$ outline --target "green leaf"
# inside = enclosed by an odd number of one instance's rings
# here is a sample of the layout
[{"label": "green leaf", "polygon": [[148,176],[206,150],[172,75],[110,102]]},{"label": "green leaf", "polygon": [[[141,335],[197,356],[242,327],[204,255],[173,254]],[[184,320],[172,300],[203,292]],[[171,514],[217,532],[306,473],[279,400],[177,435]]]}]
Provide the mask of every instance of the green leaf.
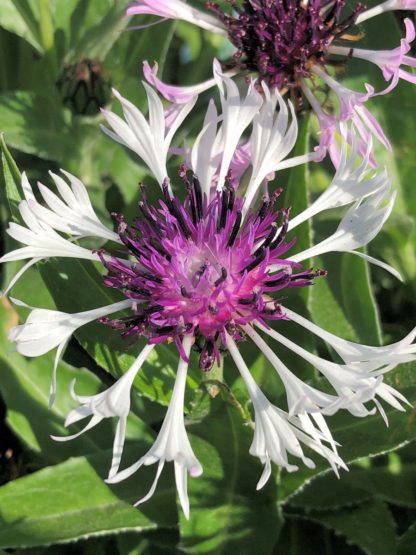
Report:
[{"label": "green leaf", "polygon": [[328,276],[315,281],[309,296],[309,309],[315,323],[327,330],[344,338],[371,345],[380,345],[381,341],[380,325],[378,311],[371,286],[368,264],[354,255],[335,253],[315,260],[314,265],[328,270]]},{"label": "green leaf", "polygon": [[[292,218],[306,209],[310,203],[309,183],[310,179],[308,164],[301,164],[291,169],[289,173],[286,185],[279,205],[283,207],[291,207],[290,215]],[[303,117],[300,121],[298,138],[295,148],[290,156],[302,156],[310,150],[310,134],[309,125],[310,121],[309,117]],[[310,219],[308,220],[293,232],[296,237],[296,248],[299,252],[308,249],[312,243],[312,231]]]},{"label": "green leaf", "polygon": [[100,447],[108,447],[111,441],[101,440],[99,435],[86,435],[73,442],[57,445],[49,435],[68,435],[63,425],[64,419],[74,405],[69,394],[69,387],[72,380],[77,379],[77,389],[85,394],[92,394],[98,391],[99,380],[84,370],[76,370],[61,361],[58,370],[58,395],[52,409],[48,411],[49,389],[54,358],[52,354],[39,358],[28,360],[17,353],[10,353],[12,345],[7,338],[7,333],[11,326],[18,323],[17,315],[8,301],[4,297],[0,301],[0,358],[2,369],[0,375],[1,395],[7,407],[7,420],[12,430],[22,439],[24,443],[42,458],[50,463],[64,460],[70,456],[92,453]]},{"label": "green leaf", "polygon": [[398,544],[398,555],[414,555],[416,543],[416,522],[400,537]]},{"label": "green leaf", "polygon": [[36,3],[32,0],[2,0],[2,4],[0,12],[0,26],[16,34],[26,40],[36,49],[42,53],[42,49],[37,18],[37,8]]},{"label": "green leaf", "polygon": [[363,503],[357,507],[322,513],[317,515],[309,516],[311,520],[320,524],[332,530],[337,534],[344,536],[348,543],[358,546],[366,555],[394,555],[397,551],[395,528],[395,524],[392,516],[389,510],[385,504],[379,501],[372,500]]},{"label": "green leaf", "polygon": [[285,519],[285,523],[272,553],[272,555],[362,555],[362,551],[358,551],[355,547],[349,547],[341,537],[337,537],[331,530],[322,526],[303,517],[288,515]]},{"label": "green leaf", "polygon": [[349,473],[341,475],[341,480],[331,473],[321,476],[314,480],[298,493],[290,498],[289,505],[307,510],[322,510],[347,506],[374,497],[389,503],[416,509],[416,470],[413,465],[405,465],[397,472],[393,472],[387,467],[371,467],[367,468],[351,467]]},{"label": "green leaf", "polygon": [[59,103],[54,102],[54,98],[47,98],[28,91],[15,91],[0,94],[0,129],[6,132],[6,141],[12,147],[26,153],[33,154],[47,159],[61,161],[75,152],[75,147],[71,131],[64,119],[63,112]]},{"label": "green leaf", "polygon": [[[85,27],[84,34],[76,39],[78,40],[72,44],[72,48],[67,57],[67,61],[76,61],[83,55],[88,52],[88,57],[103,60],[128,23],[128,20],[124,16],[127,4],[127,0],[118,0],[112,2],[103,13],[101,17],[95,19],[95,22]],[[76,10],[73,25],[80,25],[82,20],[76,18],[83,15],[81,10]]]},{"label": "green leaf", "polygon": [[13,158],[11,155],[5,142],[3,134],[0,134],[0,145],[2,156],[2,165],[5,187],[6,196],[9,206],[10,215],[15,222],[21,222],[21,216],[18,207],[19,204],[23,198],[23,192],[21,184],[21,175]]},{"label": "green leaf", "polygon": [[[319,476],[297,492],[288,499],[289,508],[302,509],[308,512],[318,510],[338,509],[356,505],[366,500],[372,499],[371,493],[359,487],[356,487],[350,483],[349,476],[342,476],[340,479],[327,472],[326,474]],[[366,472],[370,475],[370,470]]]},{"label": "green leaf", "polygon": [[[331,417],[327,417],[327,422],[335,440],[340,443],[339,454],[347,464],[363,457],[372,457],[395,450],[416,438],[416,428],[413,423],[414,417],[414,409],[409,408],[404,412],[400,412],[389,406],[385,406],[386,413],[389,421],[389,428],[385,426],[383,419],[378,415],[368,416],[364,418],[357,418],[345,412],[340,412]],[[279,499],[283,502],[312,479],[316,478],[323,470],[328,471],[322,460],[312,454],[312,457],[317,464],[317,468],[313,470],[301,468],[298,472],[284,476],[279,489]],[[405,364],[400,366],[394,371],[390,373],[388,380],[414,405],[416,401],[416,379],[415,364]],[[341,470],[341,481],[343,474]]]},{"label": "green leaf", "polygon": [[178,538],[178,531],[165,528],[145,533],[130,533],[117,536],[117,541],[118,555],[178,555],[179,552],[177,548]]},{"label": "green leaf", "polygon": [[215,555],[238,552],[244,544],[244,555],[270,553],[281,525],[281,517],[275,503],[275,487],[271,479],[261,491],[254,490],[262,472],[262,467],[255,458],[248,453],[253,431],[247,427],[235,407],[227,404],[218,396],[212,403],[212,413],[200,423],[189,426],[190,437],[193,448],[204,469],[204,475],[198,479],[191,479],[188,484],[191,508],[191,517],[189,521],[181,517],[181,528],[182,546],[188,552]]},{"label": "green leaf", "polygon": [[342,293],[342,304],[345,309],[345,313],[348,320],[353,327],[360,342],[371,345],[381,345],[381,328],[378,310],[374,295],[372,290],[368,263],[354,255],[343,254],[341,264],[341,274],[340,274]]},{"label": "green leaf", "polygon": [[135,501],[145,494],[151,482],[154,469],[141,469],[134,479],[114,487],[107,486],[103,480],[107,470],[109,452],[87,458],[81,457],[71,459],[64,463],[41,470],[31,475],[18,479],[0,488],[0,547],[27,547],[72,541],[95,536],[132,531],[142,532],[160,527],[173,527],[177,518],[172,489],[168,488],[163,478],[152,500],[138,509],[131,506]]}]

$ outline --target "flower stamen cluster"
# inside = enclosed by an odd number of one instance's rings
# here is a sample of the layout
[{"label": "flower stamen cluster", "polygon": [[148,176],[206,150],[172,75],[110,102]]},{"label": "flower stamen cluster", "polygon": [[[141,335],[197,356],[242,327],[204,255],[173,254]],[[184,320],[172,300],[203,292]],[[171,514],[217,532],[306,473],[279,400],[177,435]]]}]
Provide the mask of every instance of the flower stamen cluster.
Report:
[{"label": "flower stamen cluster", "polygon": [[336,38],[345,41],[357,40],[356,36],[348,33],[365,6],[361,3],[357,4],[352,14],[343,19],[340,15],[345,4],[344,0],[314,0],[310,1],[288,0],[257,0],[245,0],[240,8],[234,0],[227,0],[233,8],[235,16],[224,12],[217,3],[208,2],[207,7],[214,12],[227,29],[230,40],[237,49],[233,58],[238,69],[258,72],[260,79],[264,81],[271,87],[276,86],[281,90],[285,88],[300,90],[300,78],[310,77],[310,68],[316,64],[323,66],[331,62],[327,49]]},{"label": "flower stamen cluster", "polygon": [[[255,320],[261,323],[267,320],[284,318],[279,301],[271,298],[269,294],[291,287],[309,286],[314,277],[326,272],[309,270],[294,272],[300,265],[281,257],[293,246],[294,241],[285,242],[289,216],[289,209],[275,210],[274,205],[281,191],[270,197],[264,196],[256,210],[250,212],[243,221],[243,199],[236,197],[234,187],[230,182],[209,201],[203,193],[197,175],[188,176],[182,168],[181,175],[187,189],[186,199],[183,205],[177,197],[171,195],[168,179],[163,184],[163,200],[158,208],[148,204],[144,187],[139,205],[142,217],[129,226],[120,214],[114,215],[118,222],[119,237],[130,253],[133,263],[102,257],[102,262],[111,274],[105,278],[105,285],[122,290],[126,297],[136,301],[137,308],[132,316],[111,320],[105,317],[102,321],[121,331],[124,337],[136,338],[143,335],[154,343],[174,340],[180,351],[184,335],[195,335],[195,346],[200,352],[199,367],[205,371],[211,370],[215,360],[219,363],[219,341],[225,346],[225,332],[229,333],[235,340],[241,339],[241,332],[236,329]],[[281,268],[271,274],[270,265]],[[283,222],[279,227],[278,220],[281,215]]]}]

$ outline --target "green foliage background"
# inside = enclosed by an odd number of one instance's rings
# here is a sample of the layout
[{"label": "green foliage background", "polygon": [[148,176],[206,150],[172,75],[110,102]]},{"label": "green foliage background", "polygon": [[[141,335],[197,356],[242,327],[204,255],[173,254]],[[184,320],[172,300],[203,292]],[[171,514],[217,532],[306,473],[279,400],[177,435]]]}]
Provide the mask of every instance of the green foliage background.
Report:
[{"label": "green foliage background", "polygon": [[[186,401],[188,429],[192,444],[205,469],[202,477],[189,483],[192,516],[187,523],[176,504],[173,473],[166,469],[154,498],[138,510],[131,505],[149,488],[155,469],[144,469],[127,482],[109,488],[103,481],[111,458],[113,423],[104,422],[92,432],[70,443],[56,444],[48,436],[67,434],[62,422],[73,405],[69,395],[69,383],[76,376],[79,393],[92,394],[111,384],[130,364],[139,348],[128,350],[114,332],[94,323],[78,331],[59,367],[58,398],[51,412],[47,407],[53,353],[31,361],[11,351],[6,332],[28,312],[0,298],[0,387],[4,420],[0,434],[0,552],[32,555],[91,554],[150,555],[185,553],[265,555],[415,555],[416,549],[416,412],[388,410],[390,425],[387,429],[379,416],[358,419],[342,414],[327,419],[335,438],[342,444],[341,455],[351,466],[339,481],[322,463],[290,475],[277,471],[262,492],[254,489],[262,467],[247,453],[251,438],[249,402],[242,383],[226,358],[224,384],[191,370]],[[64,106],[56,84],[63,67],[85,57],[101,60],[106,78],[123,94],[143,109],[145,101],[141,80],[141,60],[158,61],[162,77],[170,83],[194,83],[210,76],[212,56],[227,57],[227,49],[223,41],[186,23],[165,22],[141,31],[127,31],[124,0],[2,0],[0,11],[0,128],[3,132],[0,222],[0,250],[7,252],[13,246],[4,231],[10,218],[18,218],[19,171],[26,170],[33,183],[37,178],[51,185],[46,171],[62,167],[84,180],[100,218],[110,224],[109,213],[115,209],[133,217],[138,197],[137,183],[143,179],[156,194],[156,185],[139,161],[99,132],[100,115],[75,116]],[[349,254],[328,256],[312,264],[329,269],[329,276],[306,291],[290,296],[289,304],[323,327],[348,339],[376,345],[399,339],[415,325],[416,263],[416,176],[415,87],[402,83],[392,94],[376,99],[371,106],[395,146],[393,153],[378,152],[379,158],[388,167],[399,195],[394,214],[379,237],[370,245],[369,252],[395,266],[405,276],[403,284]],[[92,263],[53,259],[30,270],[14,288],[13,296],[31,305],[73,311],[97,307],[119,297],[101,286],[99,273]],[[139,374],[134,386],[132,415],[129,420],[125,465],[138,458],[153,440],[169,400],[177,358],[173,349],[162,346]],[[333,169],[325,163],[279,175],[279,184],[285,186],[284,205],[291,205],[296,215],[329,181]],[[275,402],[282,403],[283,389],[262,355],[245,344],[242,349],[259,384]],[[376,48],[394,47],[401,36],[400,22],[390,15],[367,25],[366,42]],[[416,364],[399,366],[387,379],[412,402],[416,402]],[[383,86],[376,69],[360,63],[350,66],[342,79],[360,90],[365,82]],[[337,223],[334,214],[299,228],[298,241],[305,248]],[[313,141],[313,119],[302,113],[297,153],[305,152]],[[176,143],[195,136],[208,95],[204,95]],[[301,345],[330,357],[324,345],[287,324],[288,334]],[[304,379],[317,380],[311,368],[283,349],[279,355]],[[0,284],[3,288],[20,264],[0,267]]]}]

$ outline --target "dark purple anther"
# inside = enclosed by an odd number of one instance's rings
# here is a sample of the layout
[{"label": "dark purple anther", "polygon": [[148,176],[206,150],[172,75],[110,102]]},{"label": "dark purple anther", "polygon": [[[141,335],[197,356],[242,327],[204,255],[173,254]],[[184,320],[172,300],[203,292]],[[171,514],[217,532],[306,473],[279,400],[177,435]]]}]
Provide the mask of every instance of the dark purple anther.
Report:
[{"label": "dark purple anther", "polygon": [[352,14],[341,19],[341,12],[345,4],[345,0],[244,0],[240,6],[233,0],[227,0],[233,9],[233,14],[225,13],[217,3],[207,1],[207,7],[214,12],[227,28],[230,40],[237,49],[234,55],[234,63],[239,69],[253,71],[271,87],[275,86],[281,89],[299,89],[299,78],[310,76],[310,69],[315,63],[323,66],[331,62],[327,49],[335,39],[350,40],[355,38],[346,33],[354,24],[358,16],[365,8],[363,4],[357,4]]},{"label": "dark purple anther", "polygon": [[[300,266],[282,257],[294,243],[284,243],[289,211],[274,209],[278,195],[263,198],[257,210],[248,212],[243,219],[243,199],[236,197],[233,188],[228,183],[222,192],[213,195],[210,202],[204,197],[197,176],[188,177],[183,169],[180,174],[186,186],[187,195],[183,203],[170,192],[169,180],[164,181],[163,200],[157,208],[148,203],[144,188],[139,206],[142,217],[135,220],[135,227],[129,226],[122,215],[117,215],[119,233],[131,256],[130,262],[124,263],[117,259],[100,258],[109,272],[103,282],[109,287],[120,289],[127,298],[135,299],[135,307],[132,317],[102,321],[121,331],[122,336],[133,339],[143,335],[152,343],[172,341],[179,346],[184,335],[191,334],[195,337],[195,347],[200,353],[200,369],[208,372],[214,363],[220,361],[219,344],[227,331],[236,340],[241,340],[239,327],[249,322],[283,318],[279,301],[270,297],[271,293],[285,288],[309,285],[317,274],[309,270],[293,273]],[[284,224],[277,223],[282,215]]]}]

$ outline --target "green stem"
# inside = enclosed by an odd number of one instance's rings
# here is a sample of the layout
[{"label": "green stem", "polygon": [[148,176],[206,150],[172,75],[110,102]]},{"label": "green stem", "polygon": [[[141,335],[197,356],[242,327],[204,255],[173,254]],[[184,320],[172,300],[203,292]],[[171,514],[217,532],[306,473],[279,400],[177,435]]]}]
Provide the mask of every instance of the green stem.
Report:
[{"label": "green stem", "polygon": [[57,67],[56,66],[56,60],[54,54],[54,27],[51,10],[50,0],[39,0],[39,17],[40,15],[39,26],[41,43],[44,50],[44,54],[53,73],[53,77],[55,80]]},{"label": "green stem", "polygon": [[204,374],[203,375],[201,382],[205,387],[209,395],[214,398],[220,393],[223,382],[223,372],[224,366],[223,361],[223,357],[221,357],[219,366],[214,363],[212,370]]},{"label": "green stem", "polygon": [[214,398],[221,393],[224,400],[237,409],[245,423],[245,424],[254,429],[254,424],[251,418],[250,411],[240,403],[230,388],[225,382],[223,373],[224,369],[224,357],[221,355],[220,365],[214,365],[213,369],[205,374],[204,375],[201,381],[201,385],[205,387],[209,395]]}]

